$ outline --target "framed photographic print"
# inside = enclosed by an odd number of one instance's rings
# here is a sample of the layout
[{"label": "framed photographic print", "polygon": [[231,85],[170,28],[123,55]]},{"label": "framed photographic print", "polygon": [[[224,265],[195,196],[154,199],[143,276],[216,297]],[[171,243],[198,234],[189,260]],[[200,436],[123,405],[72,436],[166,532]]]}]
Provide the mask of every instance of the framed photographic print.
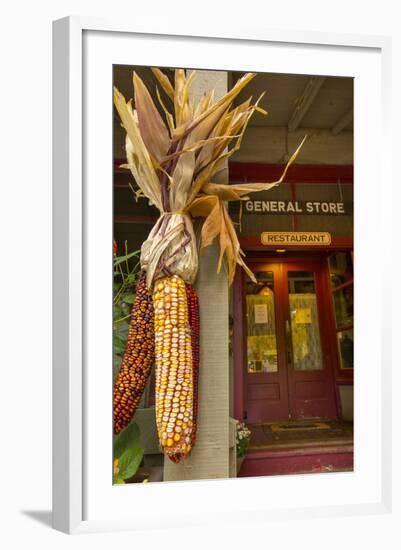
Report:
[{"label": "framed photographic print", "polygon": [[371,265],[375,253],[381,254],[387,226],[383,196],[390,196],[386,135],[389,43],[386,38],[249,30],[193,37],[173,30],[168,34],[125,24],[81,18],[68,18],[54,22],[54,527],[67,532],[150,528],[157,513],[160,527],[224,520],[262,521],[264,517],[306,517],[324,509],[335,515],[387,511],[390,502],[389,436],[384,428],[388,411],[382,399],[388,388],[390,361],[384,328],[389,321],[382,300],[387,258]]}]

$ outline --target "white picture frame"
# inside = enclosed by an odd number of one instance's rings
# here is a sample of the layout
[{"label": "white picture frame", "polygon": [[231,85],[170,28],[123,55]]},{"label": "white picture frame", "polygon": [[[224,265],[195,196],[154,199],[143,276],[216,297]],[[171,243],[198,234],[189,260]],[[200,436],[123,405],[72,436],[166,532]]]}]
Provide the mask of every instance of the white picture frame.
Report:
[{"label": "white picture frame", "polygon": [[[383,236],[391,230],[383,205],[392,196],[388,138],[391,41],[388,37],[349,35],[266,29],[223,29],[187,34],[169,24],[168,31],[120,21],[110,21],[79,17],[69,17],[54,22],[53,45],[53,281],[53,526],[67,533],[107,530],[152,528],[155,515],[160,517],[159,526],[187,526],[210,521],[263,521],[267,512],[270,518],[305,518],[322,514],[337,516],[371,513],[382,514],[391,511],[391,487],[390,432],[384,428],[390,424],[391,390],[390,321],[381,300],[390,261],[389,245],[382,247],[383,261],[375,278],[363,270],[368,267],[369,247],[384,242]],[[177,483],[145,484],[140,487],[113,487],[111,481],[111,392],[106,374],[99,367],[99,387],[93,393],[90,370],[95,359],[106,366],[108,360],[110,295],[108,291],[111,239],[111,165],[104,164],[111,155],[110,143],[112,102],[106,64],[117,63],[165,65],[187,67],[248,69],[250,53],[256,50],[260,60],[265,47],[272,48],[286,66],[282,72],[303,72],[303,64],[292,55],[301,50],[305,57],[315,56],[313,75],[326,68],[325,74],[342,74],[355,77],[355,187],[356,191],[355,250],[356,309],[362,323],[356,322],[356,361],[367,362],[363,376],[356,370],[356,464],[354,473],[287,477]],[[375,144],[382,153],[373,166],[364,125],[367,108],[370,112]],[[369,445],[357,422],[364,413],[371,423],[373,446]],[[375,292],[370,308],[375,318],[370,327],[366,325],[363,297]],[[184,500],[193,499],[179,519],[172,512]],[[127,50],[130,41],[143,41],[155,47]],[[267,484],[272,501],[267,503],[259,495],[261,486]],[[373,228],[366,210],[375,206],[377,218]],[[101,142],[88,144],[88,133],[94,136],[94,126]],[[373,83],[362,100],[359,84]],[[361,348],[361,337],[372,343],[368,354]],[[87,86],[98,86],[88,105]],[[88,288],[88,273],[99,273],[99,281],[91,279]],[[124,509],[131,504],[131,513],[120,514],[119,501]],[[273,72],[274,60],[268,60],[264,70]],[[139,495],[141,504],[133,515],[132,508]],[[293,496],[291,507],[284,497],[290,490]],[[97,193],[87,182],[97,178]],[[100,349],[93,354],[94,341],[98,339]],[[237,493],[243,497],[240,503],[234,500]],[[262,62],[255,61],[255,68],[263,68]],[[110,90],[98,85],[108,82]],[[171,513],[166,508],[166,502],[171,502]],[[169,48],[159,48],[162,40]],[[252,503],[245,498],[253,494]]]}]

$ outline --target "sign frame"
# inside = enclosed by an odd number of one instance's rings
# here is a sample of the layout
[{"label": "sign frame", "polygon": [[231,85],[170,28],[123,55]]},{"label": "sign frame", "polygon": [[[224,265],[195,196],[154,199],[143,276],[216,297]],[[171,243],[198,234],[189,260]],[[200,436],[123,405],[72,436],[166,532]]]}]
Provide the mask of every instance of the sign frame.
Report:
[{"label": "sign frame", "polygon": [[330,232],[304,232],[300,231],[294,232],[270,232],[262,232],[260,239],[262,245],[279,247],[288,246],[303,246],[301,247],[310,246],[330,246],[332,241]]}]

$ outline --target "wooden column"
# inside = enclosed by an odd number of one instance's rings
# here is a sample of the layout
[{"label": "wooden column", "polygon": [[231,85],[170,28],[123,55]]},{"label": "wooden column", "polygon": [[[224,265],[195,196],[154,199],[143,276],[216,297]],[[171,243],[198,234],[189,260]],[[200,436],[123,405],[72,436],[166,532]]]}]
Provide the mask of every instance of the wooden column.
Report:
[{"label": "wooden column", "polygon": [[[198,429],[196,444],[189,458],[176,465],[166,458],[164,464],[164,481],[180,480],[229,478],[229,394],[228,301],[228,287],[226,274],[223,269],[220,275],[216,273],[218,254],[218,248],[215,244],[207,248],[200,258],[198,275],[195,285],[199,297],[200,309],[200,359]],[[218,71],[198,71],[192,87],[192,94],[196,102],[202,94],[214,88],[216,100],[227,91],[227,73]],[[227,181],[227,173],[218,179]]]}]

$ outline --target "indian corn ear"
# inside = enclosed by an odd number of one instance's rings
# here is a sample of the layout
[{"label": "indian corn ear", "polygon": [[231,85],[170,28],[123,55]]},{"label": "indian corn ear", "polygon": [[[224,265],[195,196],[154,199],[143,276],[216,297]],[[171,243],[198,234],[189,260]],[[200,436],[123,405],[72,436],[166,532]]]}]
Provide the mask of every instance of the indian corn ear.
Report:
[{"label": "indian corn ear", "polygon": [[154,359],[154,314],[152,296],[146,285],[146,273],[142,272],[136,288],[136,296],[133,304],[126,348],[119,371],[117,375],[114,387],[114,405],[113,409],[114,433],[119,433],[129,424],[137,408],[149,377]]},{"label": "indian corn ear", "polygon": [[193,425],[191,445],[193,448],[196,438],[197,425],[198,407],[198,388],[200,352],[200,327],[199,304],[198,297],[195,290],[191,284],[187,283],[186,286],[187,300],[189,316],[189,322],[191,329],[192,358],[193,364]]},{"label": "indian corn ear", "polygon": [[181,277],[175,275],[156,280],[153,297],[155,316],[155,348],[156,370],[156,421],[160,441],[165,453],[172,461],[177,462],[188,456],[192,448],[194,424],[193,408],[194,396],[193,360],[192,335],[189,319],[186,284]]}]

